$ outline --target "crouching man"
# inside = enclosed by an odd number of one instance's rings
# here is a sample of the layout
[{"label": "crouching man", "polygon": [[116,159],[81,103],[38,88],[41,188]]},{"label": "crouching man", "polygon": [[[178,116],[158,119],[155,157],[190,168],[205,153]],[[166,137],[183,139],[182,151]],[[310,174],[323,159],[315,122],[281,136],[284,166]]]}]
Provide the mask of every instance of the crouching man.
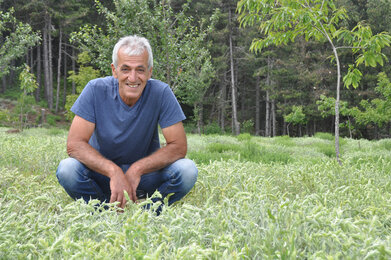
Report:
[{"label": "crouching man", "polygon": [[[151,47],[147,39],[136,36],[127,36],[119,40],[114,47],[111,66],[113,76],[93,80],[88,83],[71,109],[75,116],[70,128],[67,143],[67,151],[70,157],[60,162],[56,174],[59,182],[73,199],[83,198],[87,202],[91,199],[97,199],[103,202],[119,202],[119,206],[123,208],[127,202],[124,194],[125,190],[133,202],[137,201],[139,192],[150,196],[158,189],[163,198],[172,193],[167,203],[171,204],[183,198],[193,187],[197,179],[198,171],[193,161],[184,158],[187,151],[187,141],[182,121],[186,118],[176,98],[168,85],[160,81],[151,79],[153,64],[153,57]],[[159,124],[166,142],[166,146],[160,147],[158,131]]]}]

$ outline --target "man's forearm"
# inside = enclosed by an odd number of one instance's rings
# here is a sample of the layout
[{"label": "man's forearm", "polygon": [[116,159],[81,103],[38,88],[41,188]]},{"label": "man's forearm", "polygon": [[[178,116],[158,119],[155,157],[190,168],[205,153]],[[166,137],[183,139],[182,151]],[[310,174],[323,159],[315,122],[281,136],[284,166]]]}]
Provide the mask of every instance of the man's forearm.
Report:
[{"label": "man's forearm", "polygon": [[159,170],[176,161],[179,159],[184,158],[186,154],[186,149],[185,149],[174,144],[169,144],[166,146],[161,148],[152,154],[146,157],[139,160],[132,164],[129,170],[133,171],[140,175],[148,173]]},{"label": "man's forearm", "polygon": [[115,163],[105,158],[95,149],[89,144],[85,142],[81,141],[79,142],[75,142],[67,144],[67,151],[69,156],[76,159],[86,165],[90,169],[94,171],[102,174],[110,178],[114,174],[120,169]]}]

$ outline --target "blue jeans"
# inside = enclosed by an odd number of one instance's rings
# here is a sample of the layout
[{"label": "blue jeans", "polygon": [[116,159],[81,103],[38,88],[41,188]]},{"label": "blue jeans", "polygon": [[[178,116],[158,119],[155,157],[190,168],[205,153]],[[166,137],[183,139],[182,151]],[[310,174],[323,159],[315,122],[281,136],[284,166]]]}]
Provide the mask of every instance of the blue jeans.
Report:
[{"label": "blue jeans", "polygon": [[[68,158],[61,161],[58,167],[56,174],[59,182],[64,188],[67,193],[75,200],[82,198],[87,202],[91,199],[97,199],[103,202],[109,202],[111,194],[110,187],[110,179],[102,174],[93,171],[77,160],[73,158]],[[181,159],[158,171],[142,175],[137,190],[142,192],[150,197],[157,189],[164,199],[168,194],[174,193],[168,200],[169,205],[183,198],[193,187],[197,179],[198,171],[193,161],[186,159]],[[124,173],[131,165],[120,165]]]}]

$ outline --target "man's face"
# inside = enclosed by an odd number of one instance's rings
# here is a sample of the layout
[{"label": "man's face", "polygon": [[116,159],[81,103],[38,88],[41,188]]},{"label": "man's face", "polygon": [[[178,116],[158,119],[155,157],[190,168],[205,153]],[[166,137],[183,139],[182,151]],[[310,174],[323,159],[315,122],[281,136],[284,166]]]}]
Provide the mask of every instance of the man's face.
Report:
[{"label": "man's face", "polygon": [[135,104],[140,97],[148,81],[151,77],[152,73],[152,68],[148,69],[148,52],[144,51],[142,55],[135,55],[129,56],[124,52],[124,48],[119,48],[118,55],[117,68],[115,68],[113,64],[111,64],[113,76],[118,79],[119,83],[119,93],[121,98],[127,105],[132,106]]}]

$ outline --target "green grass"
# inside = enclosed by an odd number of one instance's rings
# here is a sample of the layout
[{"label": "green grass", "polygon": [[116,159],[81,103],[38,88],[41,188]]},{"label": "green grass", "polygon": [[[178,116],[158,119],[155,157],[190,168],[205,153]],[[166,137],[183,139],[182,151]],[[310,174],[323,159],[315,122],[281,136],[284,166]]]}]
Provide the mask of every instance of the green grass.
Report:
[{"label": "green grass", "polygon": [[129,204],[123,215],[109,210],[95,211],[93,202],[87,205],[79,201],[72,201],[56,181],[55,170],[60,160],[66,157],[65,147],[67,131],[57,129],[30,129],[18,134],[5,134],[6,128],[0,128],[0,259],[71,259],[277,259],[387,259],[391,258],[391,156],[389,140],[374,141],[343,139],[341,146],[343,166],[338,166],[329,147],[333,147],[333,139],[320,137],[291,138],[287,137],[274,138],[188,135],[189,157],[198,162],[199,176],[195,187],[182,201],[166,209],[157,217],[150,212],[142,210],[141,205]]}]

